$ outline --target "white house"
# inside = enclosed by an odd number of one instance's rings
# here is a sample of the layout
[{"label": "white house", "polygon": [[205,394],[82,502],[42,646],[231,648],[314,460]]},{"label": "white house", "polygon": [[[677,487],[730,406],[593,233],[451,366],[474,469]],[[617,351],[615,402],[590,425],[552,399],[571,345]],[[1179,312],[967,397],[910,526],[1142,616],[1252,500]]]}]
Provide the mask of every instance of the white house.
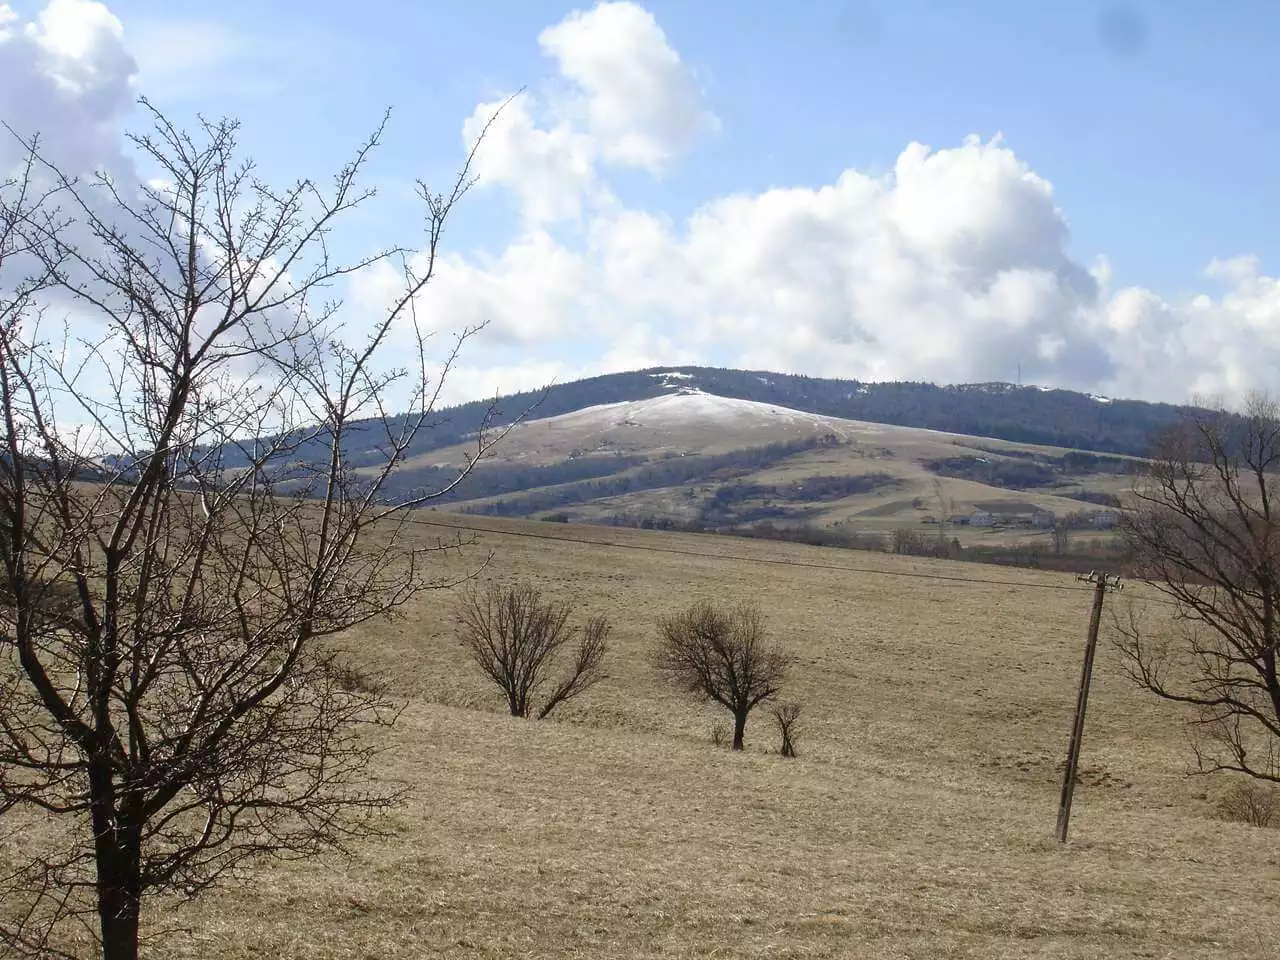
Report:
[{"label": "white house", "polygon": [[976,510],[969,516],[969,524],[972,526],[992,526],[994,523],[994,517],[990,512],[983,510]]}]

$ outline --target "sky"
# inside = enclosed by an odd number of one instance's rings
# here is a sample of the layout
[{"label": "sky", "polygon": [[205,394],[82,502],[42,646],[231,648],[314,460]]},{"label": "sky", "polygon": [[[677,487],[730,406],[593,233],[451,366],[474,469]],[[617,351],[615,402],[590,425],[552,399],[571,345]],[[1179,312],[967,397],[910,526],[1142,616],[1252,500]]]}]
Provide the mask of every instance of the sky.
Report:
[{"label": "sky", "polygon": [[[915,0],[662,0],[583,3],[525,0],[220,3],[63,0],[0,3],[0,119],[43,140],[69,168],[144,168],[123,136],[146,125],[134,102],[141,93],[181,124],[226,114],[242,121],[241,140],[271,182],[326,176],[341,166],[390,106],[393,118],[368,174],[379,194],[334,237],[347,256],[393,244],[421,248],[422,213],[413,184],[446,185],[487,120],[506,102],[475,156],[476,185],[447,227],[437,271],[418,308],[442,337],[471,323],[488,325],[467,347],[444,393],[453,402],[606,372],[688,362],[870,380],[1017,381],[1151,400],[1230,399],[1273,386],[1280,359],[1278,115],[1280,6],[1272,2],[950,2]],[[353,337],[396,293],[396,276],[378,268],[350,279],[342,313]]]}]

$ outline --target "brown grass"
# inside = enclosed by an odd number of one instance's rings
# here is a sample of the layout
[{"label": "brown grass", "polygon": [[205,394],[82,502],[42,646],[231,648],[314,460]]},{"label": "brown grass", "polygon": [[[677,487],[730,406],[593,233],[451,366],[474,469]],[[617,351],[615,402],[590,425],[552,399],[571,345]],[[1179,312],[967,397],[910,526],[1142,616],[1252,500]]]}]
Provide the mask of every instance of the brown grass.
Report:
[{"label": "brown grass", "polygon": [[[1184,777],[1188,755],[1179,715],[1125,683],[1109,645],[1100,646],[1069,845],[1053,841],[1059,773],[1073,706],[1090,593],[1069,576],[732,539],[426,515],[485,528],[468,559],[449,561],[454,572],[494,554],[482,577],[530,580],[550,595],[573,599],[616,623],[609,677],[549,724],[513,720],[471,668],[447,621],[447,595],[431,594],[397,622],[372,626],[348,641],[350,655],[408,703],[385,760],[384,774],[412,784],[412,800],[390,817],[391,837],[317,864],[263,864],[244,886],[216,893],[176,917],[188,932],[158,942],[150,955],[163,958],[676,957],[1229,957],[1272,958],[1280,938],[1273,834],[1218,819],[1203,781]],[[659,614],[702,597],[759,602],[799,657],[788,695],[806,705],[802,757],[782,761],[767,713],[753,714],[744,755],[713,748],[707,732],[721,717],[659,686],[646,659]],[[596,546],[512,534],[609,540]],[[991,583],[915,578],[914,574],[982,579]]]}]

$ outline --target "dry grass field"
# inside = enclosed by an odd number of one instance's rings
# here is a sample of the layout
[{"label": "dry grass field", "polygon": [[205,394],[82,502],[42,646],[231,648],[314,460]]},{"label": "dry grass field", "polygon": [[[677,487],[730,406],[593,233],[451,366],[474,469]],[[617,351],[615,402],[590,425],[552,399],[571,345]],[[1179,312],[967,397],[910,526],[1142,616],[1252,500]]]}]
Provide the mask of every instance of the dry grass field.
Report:
[{"label": "dry grass field", "polygon": [[[1216,784],[1184,775],[1189,755],[1177,713],[1128,686],[1106,641],[1100,648],[1069,845],[1053,840],[1061,759],[1065,752],[1090,597],[1087,587],[1064,575],[715,537],[489,520],[427,512],[423,519],[482,527],[474,547],[442,564],[442,574],[483,567],[481,578],[525,579],[616,624],[608,678],[552,721],[518,721],[500,714],[498,696],[473,677],[448,623],[449,592],[430,593],[396,622],[372,626],[346,642],[354,660],[384,677],[407,708],[387,743],[382,775],[408,783],[412,798],[388,817],[389,837],[319,862],[262,865],[241,885],[220,890],[183,912],[157,911],[180,929],[150,947],[161,958],[842,957],[1270,958],[1280,952],[1280,848],[1276,833],[1214,818]],[[758,601],[797,659],[789,695],[805,705],[799,760],[781,759],[765,714],[753,714],[743,755],[712,746],[708,731],[721,717],[658,685],[647,660],[659,614],[698,598]],[[423,538],[450,534],[449,528],[422,525]]]}]

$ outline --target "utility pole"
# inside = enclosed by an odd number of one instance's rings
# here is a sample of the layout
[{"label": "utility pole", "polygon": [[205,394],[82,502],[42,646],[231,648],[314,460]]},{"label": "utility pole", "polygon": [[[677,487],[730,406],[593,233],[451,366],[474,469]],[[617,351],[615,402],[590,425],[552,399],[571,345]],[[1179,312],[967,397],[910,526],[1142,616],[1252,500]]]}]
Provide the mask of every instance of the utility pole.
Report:
[{"label": "utility pole", "polygon": [[1087,576],[1079,576],[1079,580],[1094,583],[1094,594],[1084,659],[1073,725],[1061,791],[1056,833],[1060,843],[1066,842],[1084,725],[1097,639],[1105,594],[1110,589],[1121,589],[1119,578],[1105,573],[1092,572]]}]

